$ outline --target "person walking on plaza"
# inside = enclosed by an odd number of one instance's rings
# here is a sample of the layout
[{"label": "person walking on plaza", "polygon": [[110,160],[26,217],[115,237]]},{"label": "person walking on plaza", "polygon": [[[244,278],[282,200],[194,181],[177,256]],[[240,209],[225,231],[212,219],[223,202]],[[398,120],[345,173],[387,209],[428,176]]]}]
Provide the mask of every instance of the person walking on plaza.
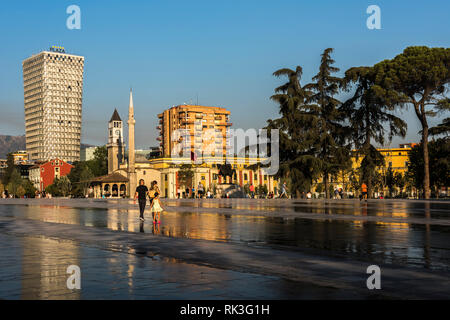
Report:
[{"label": "person walking on plaza", "polygon": [[151,187],[149,191],[150,205],[151,205],[156,193],[160,194],[160,191],[156,180],[155,180],[151,182]]},{"label": "person walking on plaza", "polygon": [[144,213],[147,199],[147,195],[149,195],[148,188],[146,187],[143,179],[140,179],[139,184],[139,185],[136,189],[135,195],[134,198],[134,203],[136,203],[136,199],[138,199],[140,212],[140,220],[142,221],[146,220],[144,218]]},{"label": "person walking on plaza", "polygon": [[203,198],[204,188],[202,183],[200,182],[199,181],[198,188],[198,198]]},{"label": "person walking on plaza", "polygon": [[334,189],[334,199],[340,199],[340,195],[339,190],[337,187]]},{"label": "person walking on plaza", "polygon": [[343,189],[341,188],[338,189],[340,199],[343,199],[344,197]]},{"label": "person walking on plaza", "polygon": [[255,197],[255,189],[252,183],[249,188],[251,197],[253,200]]},{"label": "person walking on plaza", "polygon": [[362,196],[363,197],[359,200],[365,199],[366,203],[367,202],[368,196],[368,190],[367,186],[364,181],[361,186]]},{"label": "person walking on plaza", "polygon": [[155,196],[152,202],[151,209],[151,210],[153,217],[153,224],[160,224],[160,213],[164,210],[161,204],[161,201],[159,197],[159,193],[155,193]]},{"label": "person walking on plaza", "polygon": [[281,188],[281,193],[279,197],[279,198],[283,198],[284,195],[287,199],[288,198],[287,191],[287,187],[286,182],[284,182]]}]

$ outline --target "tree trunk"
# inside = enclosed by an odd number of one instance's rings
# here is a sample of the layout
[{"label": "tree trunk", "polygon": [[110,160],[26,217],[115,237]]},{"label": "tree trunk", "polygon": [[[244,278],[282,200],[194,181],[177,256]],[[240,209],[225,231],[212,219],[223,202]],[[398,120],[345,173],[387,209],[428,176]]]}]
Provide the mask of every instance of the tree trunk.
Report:
[{"label": "tree trunk", "polygon": [[324,180],[325,194],[325,198],[328,199],[329,199],[329,195],[328,180],[328,174],[326,171],[324,174]]},{"label": "tree trunk", "polygon": [[423,126],[422,137],[423,150],[424,168],[424,179],[423,183],[424,187],[424,198],[429,200],[430,196],[430,182],[429,165],[429,161],[428,140],[428,126],[425,121]]}]

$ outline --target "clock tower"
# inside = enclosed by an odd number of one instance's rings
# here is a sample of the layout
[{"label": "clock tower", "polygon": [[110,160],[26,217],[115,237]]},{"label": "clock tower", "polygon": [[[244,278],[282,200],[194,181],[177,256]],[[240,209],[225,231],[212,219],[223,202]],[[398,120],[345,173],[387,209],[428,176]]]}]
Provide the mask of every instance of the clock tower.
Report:
[{"label": "clock tower", "polygon": [[110,121],[108,125],[108,142],[107,146],[108,154],[108,174],[109,174],[119,169],[119,167],[123,160],[124,155],[123,132],[123,123],[116,109],[115,109]]}]

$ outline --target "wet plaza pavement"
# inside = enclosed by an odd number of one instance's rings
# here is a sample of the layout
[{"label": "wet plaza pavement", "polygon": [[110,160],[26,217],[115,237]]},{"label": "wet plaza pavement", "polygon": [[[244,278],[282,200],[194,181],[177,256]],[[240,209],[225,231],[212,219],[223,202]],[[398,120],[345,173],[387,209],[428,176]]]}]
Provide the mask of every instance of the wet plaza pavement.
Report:
[{"label": "wet plaza pavement", "polygon": [[[111,200],[8,199],[0,201],[0,265],[0,298],[9,299],[218,299],[338,299],[408,297],[406,290],[409,281],[422,284],[415,297],[430,297],[447,298],[450,286],[448,274],[450,263],[450,202],[400,201],[343,201],[229,200],[164,200],[166,210],[162,215],[161,227],[154,227],[149,219],[139,224],[137,207],[127,200]],[[386,265],[388,278],[385,283],[392,283],[392,290],[370,291],[365,288],[365,268],[371,264]],[[71,264],[79,265],[82,271],[82,290],[70,290],[66,288],[67,274],[65,268]]]}]

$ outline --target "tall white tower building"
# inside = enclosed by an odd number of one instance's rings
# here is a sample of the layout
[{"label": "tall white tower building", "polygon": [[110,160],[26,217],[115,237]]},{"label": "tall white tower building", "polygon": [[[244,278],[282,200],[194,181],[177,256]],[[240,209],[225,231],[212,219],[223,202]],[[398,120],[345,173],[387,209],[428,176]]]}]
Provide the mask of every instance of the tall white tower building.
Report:
[{"label": "tall white tower building", "polygon": [[81,125],[82,121],[82,101],[84,57],[65,53],[64,47],[51,47],[49,51],[44,51],[23,60],[24,99],[26,139],[26,147],[30,160],[47,160],[57,158],[71,162],[80,160]]},{"label": "tall white tower building", "polygon": [[109,122],[108,127],[108,142],[107,146],[108,154],[108,174],[109,174],[119,169],[121,163],[122,163],[124,155],[123,132],[123,122],[120,117],[116,109],[115,109],[113,114]]}]

